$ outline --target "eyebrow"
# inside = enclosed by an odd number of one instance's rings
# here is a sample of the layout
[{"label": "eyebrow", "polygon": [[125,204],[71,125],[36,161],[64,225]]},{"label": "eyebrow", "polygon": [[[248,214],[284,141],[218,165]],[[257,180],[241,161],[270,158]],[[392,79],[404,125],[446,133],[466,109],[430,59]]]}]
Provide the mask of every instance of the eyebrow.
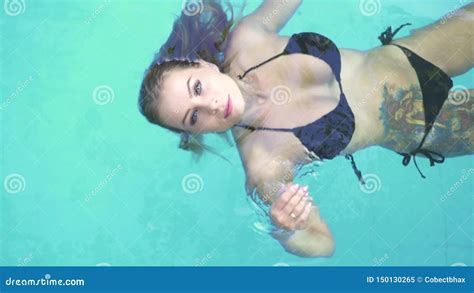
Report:
[{"label": "eyebrow", "polygon": [[[189,97],[191,98],[190,81],[192,77],[193,76],[190,76],[187,81],[187,83],[186,81]],[[185,125],[186,117],[188,116],[190,109],[188,109],[185,114],[182,121],[182,124]]]}]

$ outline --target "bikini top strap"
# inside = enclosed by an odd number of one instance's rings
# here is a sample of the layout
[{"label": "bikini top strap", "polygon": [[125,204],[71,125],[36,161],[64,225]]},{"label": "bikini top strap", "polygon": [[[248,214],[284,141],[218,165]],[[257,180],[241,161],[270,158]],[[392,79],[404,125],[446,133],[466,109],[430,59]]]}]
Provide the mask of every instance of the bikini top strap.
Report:
[{"label": "bikini top strap", "polygon": [[257,65],[252,67],[245,71],[242,75],[238,75],[239,80],[240,79],[243,79],[246,75],[248,73],[253,70],[258,68],[263,65],[276,59],[279,57],[287,54],[286,52],[282,52],[262,62]]},{"label": "bikini top strap", "polygon": [[352,154],[348,154],[344,157],[349,160],[350,160],[353,170],[358,179],[360,184],[365,185],[366,183],[361,172],[357,167]]},{"label": "bikini top strap", "polygon": [[251,131],[260,130],[278,131],[291,132],[295,129],[293,128],[279,128],[261,127],[255,127],[250,125],[240,124],[236,124],[233,126],[238,126],[243,128],[251,130]]}]

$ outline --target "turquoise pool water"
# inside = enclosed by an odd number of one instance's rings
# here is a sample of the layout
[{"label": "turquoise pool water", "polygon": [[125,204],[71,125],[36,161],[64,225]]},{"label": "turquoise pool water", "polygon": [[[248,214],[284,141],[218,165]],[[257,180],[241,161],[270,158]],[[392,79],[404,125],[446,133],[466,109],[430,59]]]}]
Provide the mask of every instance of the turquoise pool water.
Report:
[{"label": "turquoise pool water", "polygon": [[[402,167],[401,156],[376,146],[357,153],[358,166],[373,182],[369,190],[361,190],[347,160],[340,158],[327,162],[317,170],[317,176],[304,176],[299,182],[308,185],[336,239],[336,252],[331,258],[305,259],[286,253],[275,240],[260,232],[262,225],[245,193],[243,172],[236,149],[214,137],[208,139],[231,163],[226,162],[212,155],[205,155],[199,163],[192,163],[191,155],[177,148],[178,138],[169,132],[147,123],[137,110],[137,94],[143,73],[155,51],[168,36],[174,14],[179,14],[181,1],[5,1],[1,15],[1,137],[1,160],[0,175],[3,185],[0,198],[0,265],[207,265],[329,265],[473,265],[473,156],[449,158],[444,164],[431,168],[426,160],[420,159],[419,164],[428,179],[423,180],[413,165]],[[306,1],[281,33],[288,34],[299,31],[315,31],[330,37],[342,48],[367,49],[380,44],[376,36],[388,26],[411,22],[415,28],[428,24],[468,1],[425,1],[414,4],[410,1]],[[474,88],[473,70],[453,80],[456,85]],[[246,11],[251,10],[259,1],[250,1]],[[410,29],[400,31],[400,36],[406,35]]]}]

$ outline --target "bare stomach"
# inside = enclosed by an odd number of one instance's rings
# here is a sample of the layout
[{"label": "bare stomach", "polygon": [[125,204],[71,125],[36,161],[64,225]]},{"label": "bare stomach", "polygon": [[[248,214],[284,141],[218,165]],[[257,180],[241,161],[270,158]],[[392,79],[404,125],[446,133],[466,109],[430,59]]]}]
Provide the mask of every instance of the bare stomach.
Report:
[{"label": "bare stomach", "polygon": [[[383,133],[377,144],[388,149],[398,152],[404,152],[408,153],[416,149],[422,141],[425,131],[425,123],[422,93],[416,73],[406,57],[400,49],[394,46],[384,46],[373,50],[369,52],[360,83],[376,84],[373,97],[369,104],[369,108],[377,107],[378,124],[382,126]],[[455,156],[472,154],[474,150],[474,135],[472,126],[474,119],[474,105],[467,89],[463,91],[452,92],[451,97],[446,100],[438,115],[433,128],[429,132],[423,144],[423,148],[439,153],[445,156]],[[369,133],[371,126],[366,126]]]}]

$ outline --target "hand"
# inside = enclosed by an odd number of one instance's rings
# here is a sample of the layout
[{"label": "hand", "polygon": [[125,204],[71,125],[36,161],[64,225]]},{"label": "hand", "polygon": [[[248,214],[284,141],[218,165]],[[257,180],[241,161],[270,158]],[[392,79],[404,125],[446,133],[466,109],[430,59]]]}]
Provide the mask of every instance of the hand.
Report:
[{"label": "hand", "polygon": [[307,186],[300,186],[290,183],[283,187],[283,191],[280,195],[273,203],[270,211],[271,219],[278,227],[290,230],[302,230],[307,228],[307,220],[312,207],[312,197],[309,195]]}]

